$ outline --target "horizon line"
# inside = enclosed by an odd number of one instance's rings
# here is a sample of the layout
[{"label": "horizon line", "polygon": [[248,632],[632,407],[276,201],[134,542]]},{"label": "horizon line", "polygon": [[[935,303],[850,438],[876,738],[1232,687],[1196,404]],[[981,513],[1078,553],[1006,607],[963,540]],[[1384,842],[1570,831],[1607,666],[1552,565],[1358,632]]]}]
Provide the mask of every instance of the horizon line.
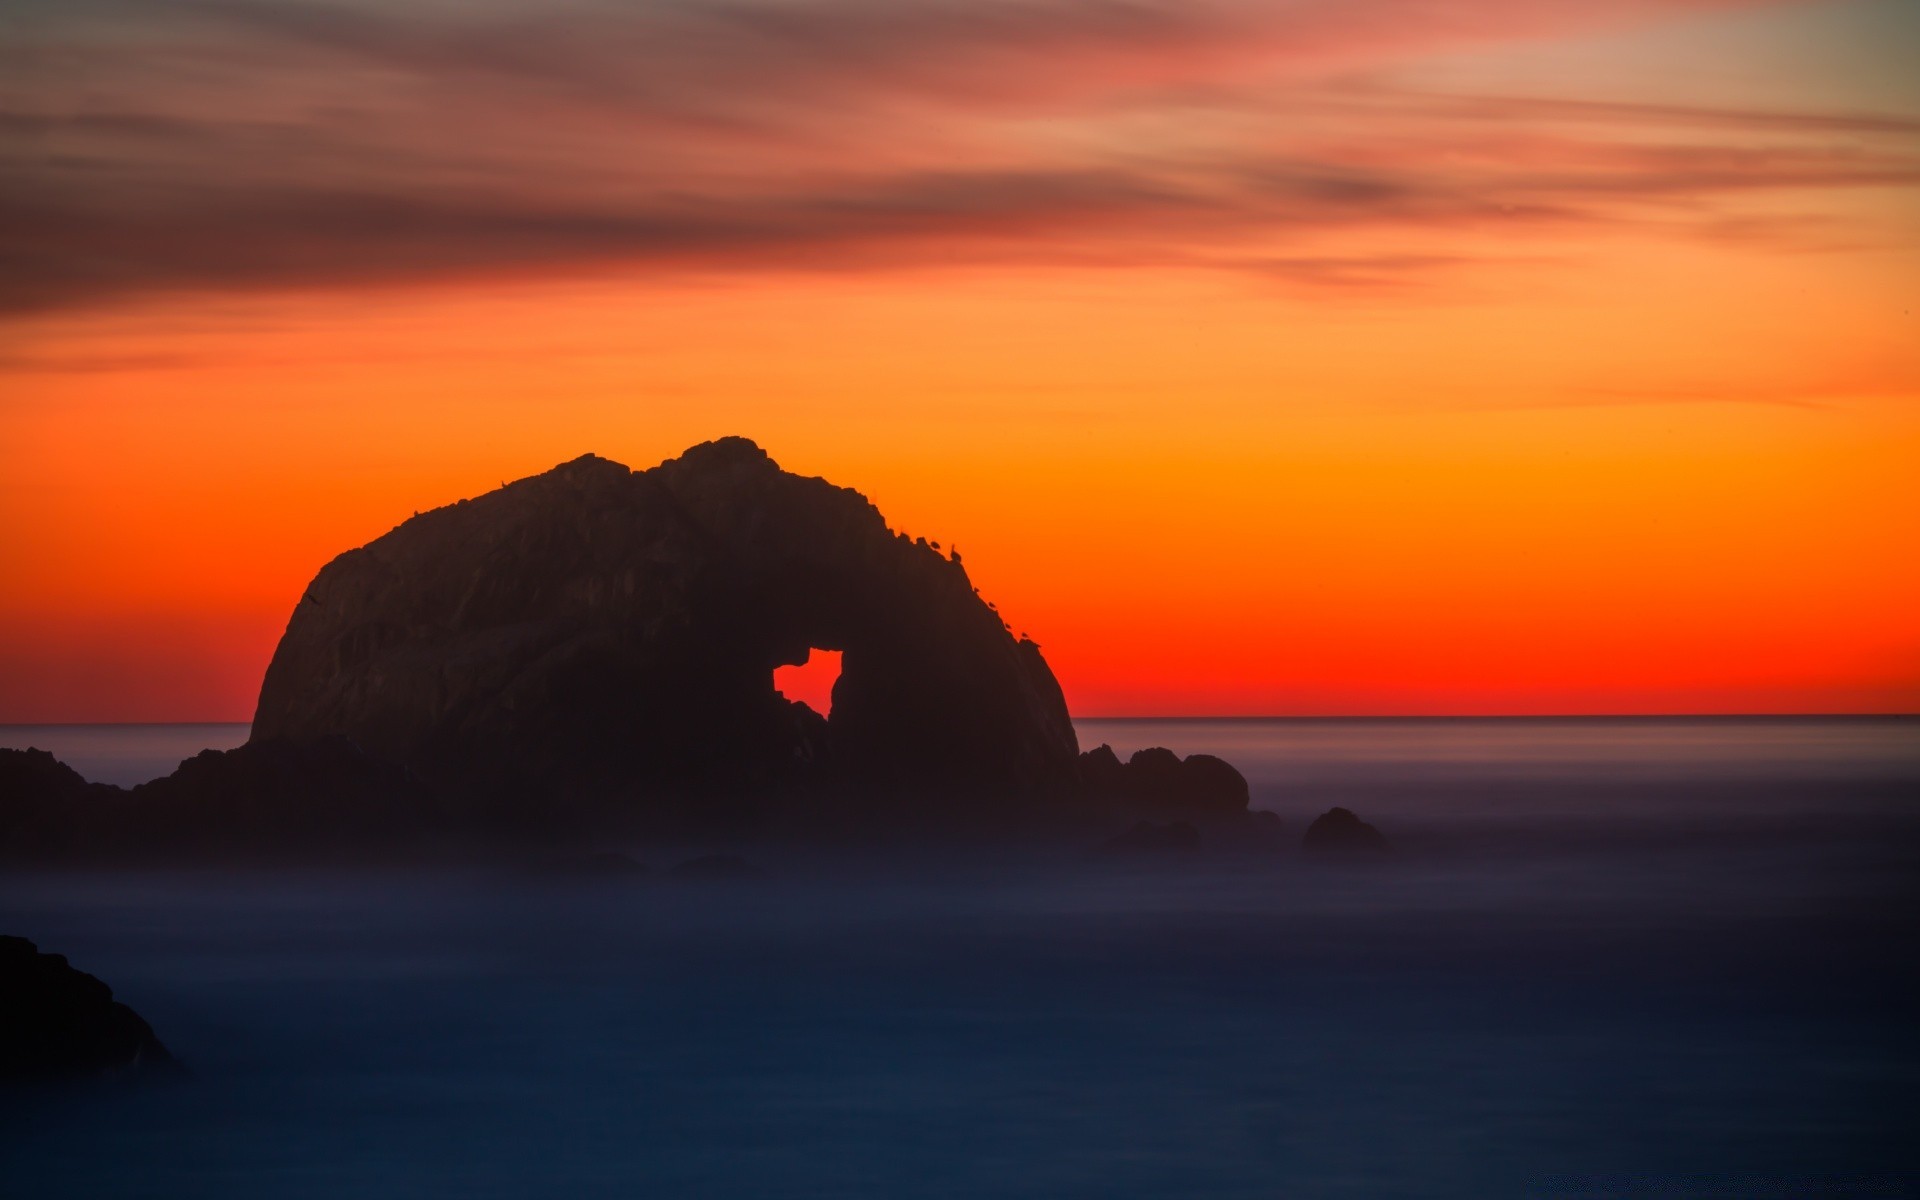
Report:
[{"label": "horizon line", "polygon": [[[1370,721],[1615,721],[1638,720],[1799,720],[1810,719],[1909,720],[1920,719],[1920,712],[1890,711],[1773,711],[1765,712],[1465,713],[1231,714],[1069,714],[1073,721],[1224,721],[1247,722],[1281,721],[1302,722]],[[115,726],[138,727],[242,725],[251,727],[251,720],[186,719],[172,720],[100,721],[68,720],[0,721],[0,727],[12,728],[99,727]]]}]

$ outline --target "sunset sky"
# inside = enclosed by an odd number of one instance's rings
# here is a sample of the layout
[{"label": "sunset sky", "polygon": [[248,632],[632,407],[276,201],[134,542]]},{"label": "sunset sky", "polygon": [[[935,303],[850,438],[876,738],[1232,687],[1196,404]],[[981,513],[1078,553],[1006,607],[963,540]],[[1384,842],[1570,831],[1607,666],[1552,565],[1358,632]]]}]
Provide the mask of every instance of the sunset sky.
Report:
[{"label": "sunset sky", "polygon": [[752,436],[786,468],[861,489],[899,529],[959,546],[980,589],[1043,647],[1077,715],[1920,711],[1920,18],[1913,0],[1807,4],[1696,0],[655,0],[639,3],[514,0],[16,0],[0,18],[0,721],[245,720],[290,608],[320,565],[412,515],[591,451],[642,468],[717,435]]}]

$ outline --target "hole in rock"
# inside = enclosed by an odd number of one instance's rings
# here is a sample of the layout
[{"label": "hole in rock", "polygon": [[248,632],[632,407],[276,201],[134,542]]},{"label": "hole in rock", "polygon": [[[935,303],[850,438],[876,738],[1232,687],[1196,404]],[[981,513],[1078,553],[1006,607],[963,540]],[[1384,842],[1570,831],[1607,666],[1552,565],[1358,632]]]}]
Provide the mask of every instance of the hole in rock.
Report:
[{"label": "hole in rock", "polygon": [[811,649],[807,663],[777,667],[773,673],[774,688],[787,700],[803,702],[823,716],[830,715],[832,689],[841,672],[842,651]]}]

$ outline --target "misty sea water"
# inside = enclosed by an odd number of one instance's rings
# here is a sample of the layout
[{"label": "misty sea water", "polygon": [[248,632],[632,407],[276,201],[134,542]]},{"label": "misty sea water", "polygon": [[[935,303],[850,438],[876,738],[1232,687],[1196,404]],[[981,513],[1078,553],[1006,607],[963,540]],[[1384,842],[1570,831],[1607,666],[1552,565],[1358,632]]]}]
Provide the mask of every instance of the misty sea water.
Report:
[{"label": "misty sea water", "polygon": [[[1218,753],[1240,767],[1295,840],[1314,814],[1341,803],[1382,827],[1396,849],[1381,863],[1317,863],[1293,851],[1112,862],[1050,851],[856,856],[750,849],[765,878],[712,883],[667,878],[672,855],[649,853],[646,878],[558,883],[499,870],[17,872],[0,877],[0,932],[26,935],[114,985],[194,1072],[164,1085],[0,1096],[0,1195],[100,1197],[673,1196],[723,1197],[1914,1196],[1920,1180],[1920,721],[1888,718],[1346,721],[1081,720],[1081,743]],[[246,735],[244,726],[0,727],[0,745],[48,747],[92,778],[126,784]]]}]

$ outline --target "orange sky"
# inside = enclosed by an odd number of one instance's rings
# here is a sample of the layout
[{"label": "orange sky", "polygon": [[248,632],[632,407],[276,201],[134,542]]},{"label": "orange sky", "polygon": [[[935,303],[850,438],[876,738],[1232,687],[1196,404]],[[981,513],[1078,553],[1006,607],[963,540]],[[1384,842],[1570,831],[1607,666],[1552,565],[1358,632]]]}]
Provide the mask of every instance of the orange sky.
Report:
[{"label": "orange sky", "polygon": [[981,589],[1043,646],[1077,714],[1878,711],[1920,710],[1920,97],[1904,69],[1917,27],[1904,5],[1631,4],[1491,3],[1472,11],[1406,0],[1268,5],[872,4],[809,0],[789,22],[689,3],[668,26],[412,28],[350,3],[253,5],[248,18],[36,15],[0,47],[1,179],[0,421],[0,722],[244,719],[292,601],[323,562],[419,511],[593,451],[641,467],[723,433],[753,436],[786,467],[864,490],[899,528],[958,546]]}]

